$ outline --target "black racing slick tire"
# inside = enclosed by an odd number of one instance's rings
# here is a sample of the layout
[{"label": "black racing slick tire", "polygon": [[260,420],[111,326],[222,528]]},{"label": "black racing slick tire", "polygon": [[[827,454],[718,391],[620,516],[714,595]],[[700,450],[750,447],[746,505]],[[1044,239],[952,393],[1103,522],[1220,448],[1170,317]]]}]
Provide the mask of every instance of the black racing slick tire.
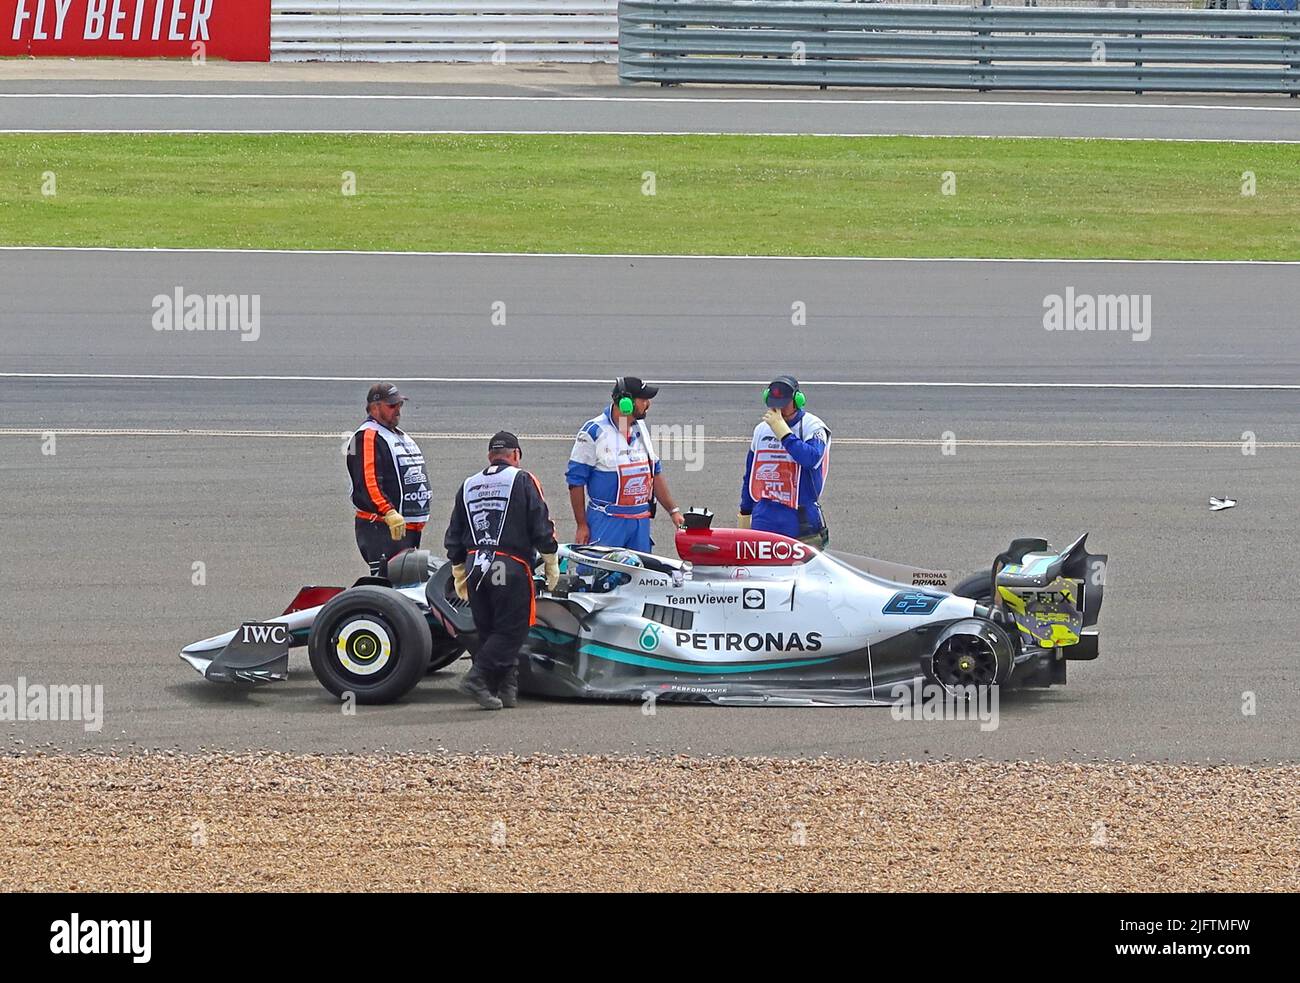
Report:
[{"label": "black racing slick tire", "polygon": [[1003,627],[984,618],[976,617],[953,622],[941,631],[932,652],[922,659],[922,672],[928,682],[938,684],[945,692],[969,696],[981,690],[1005,684],[1014,671],[1015,644]]},{"label": "black racing slick tire", "polygon": [[960,581],[951,591],[953,595],[971,599],[981,604],[988,606],[993,603],[992,578],[990,571],[973,574]]},{"label": "black racing slick tire", "polygon": [[350,693],[358,704],[382,704],[396,702],[414,688],[426,672],[431,659],[432,639],[424,614],[411,600],[389,588],[364,584],[342,592],[324,605],[314,622],[307,642],[313,672],[325,690],[344,700]]}]

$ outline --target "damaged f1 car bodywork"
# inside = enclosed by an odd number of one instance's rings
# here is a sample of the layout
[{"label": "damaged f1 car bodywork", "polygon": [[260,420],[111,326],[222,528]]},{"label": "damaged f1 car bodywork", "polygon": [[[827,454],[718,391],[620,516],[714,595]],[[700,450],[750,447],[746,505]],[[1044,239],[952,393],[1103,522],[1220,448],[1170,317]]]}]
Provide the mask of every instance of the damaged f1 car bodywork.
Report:
[{"label": "damaged f1 car bodywork", "polygon": [[[1067,661],[1096,659],[1106,557],[1087,552],[1085,535],[1058,552],[1039,539],[1018,539],[984,572],[951,586],[949,573],[827,551],[770,532],[711,528],[712,513],[693,510],[675,540],[677,557],[590,546],[560,547],[565,573],[557,590],[538,594],[536,620],[520,658],[520,690],[535,696],[708,702],[721,705],[869,705],[891,702],[898,683],[936,683],[946,688],[1014,685],[1039,687],[1065,683]],[[250,683],[284,677],[289,646],[307,643],[316,677],[336,696],[351,691],[359,702],[389,702],[403,696],[433,666],[444,665],[479,643],[468,608],[451,590],[450,566],[419,550],[392,563],[388,582],[366,577],[351,589],[313,588],[333,592],[325,602],[305,591],[283,616],[188,646],[181,656],[210,679]],[[250,627],[282,624],[283,647],[259,664],[247,640]]]}]

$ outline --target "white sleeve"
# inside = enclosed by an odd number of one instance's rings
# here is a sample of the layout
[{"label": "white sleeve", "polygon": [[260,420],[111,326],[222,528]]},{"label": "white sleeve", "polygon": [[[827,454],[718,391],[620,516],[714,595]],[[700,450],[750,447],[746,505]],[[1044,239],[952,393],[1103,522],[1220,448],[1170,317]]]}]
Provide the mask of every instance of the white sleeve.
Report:
[{"label": "white sleeve", "polygon": [[830,442],[830,432],[824,421],[810,413],[806,413],[804,419],[805,424],[796,435],[801,440],[805,442],[819,441],[828,446]]},{"label": "white sleeve", "polygon": [[570,456],[570,461],[579,464],[595,467],[597,463],[597,456],[595,443],[584,427],[577,435]]}]

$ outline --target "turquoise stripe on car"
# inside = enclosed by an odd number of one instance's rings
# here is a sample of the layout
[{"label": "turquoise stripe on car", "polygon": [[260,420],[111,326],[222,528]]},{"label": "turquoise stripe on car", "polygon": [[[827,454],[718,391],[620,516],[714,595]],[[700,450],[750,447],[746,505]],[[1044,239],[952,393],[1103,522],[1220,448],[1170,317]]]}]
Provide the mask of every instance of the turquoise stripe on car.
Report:
[{"label": "turquoise stripe on car", "polygon": [[577,636],[544,626],[532,626],[530,633],[544,640],[554,644],[565,645],[572,643]]}]

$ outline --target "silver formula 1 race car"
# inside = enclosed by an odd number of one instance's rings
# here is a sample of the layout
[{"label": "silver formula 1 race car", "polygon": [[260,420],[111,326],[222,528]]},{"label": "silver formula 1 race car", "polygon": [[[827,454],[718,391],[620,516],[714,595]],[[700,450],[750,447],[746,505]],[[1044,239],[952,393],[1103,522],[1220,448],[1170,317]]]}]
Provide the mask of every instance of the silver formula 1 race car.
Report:
[{"label": "silver formula 1 race car", "polygon": [[[1086,534],[1059,552],[1040,539],[1017,539],[984,571],[953,585],[948,571],[914,567],[817,548],[777,534],[745,529],[712,528],[712,513],[692,509],[675,541],[677,557],[600,547],[561,546],[563,577],[555,592],[539,591],[535,624],[520,657],[520,691],[534,696],[708,702],[719,705],[830,706],[886,704],[898,683],[944,687],[1047,686],[1065,683],[1067,662],[1098,657],[1097,619],[1103,598],[1106,556],[1086,552]],[[417,549],[390,560],[388,579],[363,578],[350,588],[305,587],[281,616],[186,646],[180,657],[210,680],[252,684],[287,678],[289,648],[306,644],[314,672],[327,691],[365,703],[388,703],[402,698],[427,674],[476,649],[477,638],[468,608],[452,592],[450,564]]]}]

